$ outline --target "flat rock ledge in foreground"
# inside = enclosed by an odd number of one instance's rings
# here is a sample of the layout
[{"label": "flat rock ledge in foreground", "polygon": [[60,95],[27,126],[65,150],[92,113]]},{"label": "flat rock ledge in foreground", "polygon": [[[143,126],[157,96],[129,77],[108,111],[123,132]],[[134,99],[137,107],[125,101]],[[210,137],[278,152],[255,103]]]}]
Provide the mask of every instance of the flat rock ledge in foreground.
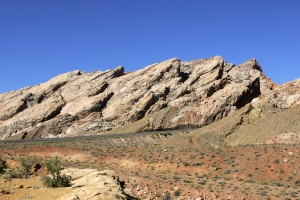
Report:
[{"label": "flat rock ledge in foreground", "polygon": [[114,171],[109,170],[99,171],[95,169],[82,169],[70,168],[68,169],[62,170],[62,174],[70,175],[72,178],[72,188],[73,188],[72,192],[63,196],[58,199],[61,200],[113,200],[118,199],[122,200],[133,199],[129,195],[125,194],[118,176]]}]

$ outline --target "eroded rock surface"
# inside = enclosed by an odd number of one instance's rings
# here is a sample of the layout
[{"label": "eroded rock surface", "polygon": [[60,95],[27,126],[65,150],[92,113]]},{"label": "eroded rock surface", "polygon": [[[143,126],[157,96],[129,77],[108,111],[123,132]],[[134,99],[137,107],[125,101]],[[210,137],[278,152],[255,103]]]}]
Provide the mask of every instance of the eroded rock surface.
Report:
[{"label": "eroded rock surface", "polygon": [[[132,132],[137,131],[200,127],[218,120],[243,107],[254,99],[266,94],[271,94],[272,90],[276,88],[276,84],[272,83],[262,72],[262,68],[254,58],[238,66],[226,63],[220,55],[212,58],[183,62],[176,58],[159,63],[153,64],[135,72],[125,73],[123,67],[118,67],[112,70],[85,73],[81,71],[76,71],[64,74],[36,86],[24,88],[20,90],[6,93],[0,95],[0,139],[17,138],[64,137],[93,134],[99,134],[116,132]],[[277,106],[291,106],[299,102],[299,93],[282,97],[284,103]],[[277,87],[279,92],[278,98],[280,98],[280,87]],[[266,101],[272,101],[266,97]]]},{"label": "eroded rock surface", "polygon": [[66,194],[59,198],[59,200],[110,200],[121,199],[119,200],[133,199],[124,192],[122,185],[117,174],[113,171],[109,170],[99,171],[95,169],[82,169],[70,168],[68,169],[62,170],[62,173],[68,175],[72,177],[72,188],[73,188],[71,193]]},{"label": "eroded rock surface", "polygon": [[281,86],[278,86],[273,90],[266,93],[260,97],[258,102],[254,103],[259,106],[266,105],[267,105],[271,107],[274,112],[290,108],[296,106],[300,104],[300,79],[296,79],[296,80],[289,82],[286,83]]}]

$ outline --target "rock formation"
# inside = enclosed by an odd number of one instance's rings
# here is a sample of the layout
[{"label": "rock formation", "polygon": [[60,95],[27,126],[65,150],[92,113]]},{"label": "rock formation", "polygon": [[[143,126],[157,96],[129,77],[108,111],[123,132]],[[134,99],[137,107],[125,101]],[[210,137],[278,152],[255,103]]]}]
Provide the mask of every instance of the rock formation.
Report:
[{"label": "rock formation", "polygon": [[59,200],[113,200],[118,199],[122,200],[131,199],[135,199],[126,194],[123,189],[122,183],[119,179],[118,175],[113,171],[109,170],[99,171],[95,169],[84,169],[68,168],[61,172],[72,177],[72,187],[73,189],[71,193],[63,195]]},{"label": "rock formation", "polygon": [[294,144],[299,143],[300,133],[300,79],[299,79],[286,83],[281,86],[277,86],[272,90],[267,90],[257,98],[254,98],[249,104],[238,110],[233,114],[205,127],[195,130],[194,134],[200,144],[218,147],[225,145],[230,146],[234,146],[250,144],[261,144],[265,143],[268,144],[277,143]]},{"label": "rock formation", "polygon": [[[286,91],[288,94],[282,96],[281,88],[271,82],[262,72],[262,68],[254,58],[242,64],[237,66],[225,62],[222,57],[218,56],[212,58],[183,62],[176,58],[159,63],[153,64],[135,72],[125,73],[123,67],[118,67],[112,70],[85,73],[81,71],[76,71],[63,74],[36,86],[24,88],[20,90],[6,93],[0,95],[0,139],[29,138],[66,137],[82,135],[111,133],[116,132],[132,132],[150,130],[159,130],[185,128],[194,128],[209,124],[226,116],[243,107],[257,97],[261,97],[265,101],[273,101],[271,94],[282,100],[282,104],[277,101],[280,108],[292,106],[300,102],[298,91]],[[299,80],[289,83],[295,85],[299,91]]]}]

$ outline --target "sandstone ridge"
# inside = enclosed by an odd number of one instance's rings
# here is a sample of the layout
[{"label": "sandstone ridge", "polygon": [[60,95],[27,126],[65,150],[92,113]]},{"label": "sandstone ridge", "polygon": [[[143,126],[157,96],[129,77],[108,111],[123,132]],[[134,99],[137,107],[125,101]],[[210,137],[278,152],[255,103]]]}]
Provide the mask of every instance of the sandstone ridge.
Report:
[{"label": "sandstone ridge", "polygon": [[[278,107],[283,109],[300,103],[299,94],[291,91],[289,95],[282,95],[281,89],[263,74],[261,66],[255,59],[251,59],[244,63],[237,66],[226,62],[221,56],[184,62],[176,58],[150,65],[140,70],[125,74],[123,66],[111,70],[88,73],[81,71],[75,71],[60,75],[44,83],[31,87],[27,87],[20,90],[6,93],[0,95],[0,139],[67,137],[82,135],[100,134],[118,132],[133,132],[151,130],[160,130],[184,128],[197,128],[221,119],[242,108],[253,100],[259,97],[259,102],[274,100],[270,96],[275,95],[282,100],[282,104],[278,103]],[[299,80],[291,83],[298,87]]]}]

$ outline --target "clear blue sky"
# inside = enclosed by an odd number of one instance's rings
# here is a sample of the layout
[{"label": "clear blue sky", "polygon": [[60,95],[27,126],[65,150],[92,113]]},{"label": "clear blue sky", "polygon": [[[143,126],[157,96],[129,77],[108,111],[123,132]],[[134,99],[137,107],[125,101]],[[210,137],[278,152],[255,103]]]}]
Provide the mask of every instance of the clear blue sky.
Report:
[{"label": "clear blue sky", "polygon": [[119,65],[125,66],[125,71],[132,71],[153,63],[175,57],[185,60],[189,60],[220,55],[227,61],[238,64],[254,57],[258,59],[266,75],[276,82],[281,83],[300,77],[300,1],[296,0],[204,0],[101,0],[0,0],[0,93],[44,82],[53,77],[62,73],[78,69],[88,72],[113,68]]}]

